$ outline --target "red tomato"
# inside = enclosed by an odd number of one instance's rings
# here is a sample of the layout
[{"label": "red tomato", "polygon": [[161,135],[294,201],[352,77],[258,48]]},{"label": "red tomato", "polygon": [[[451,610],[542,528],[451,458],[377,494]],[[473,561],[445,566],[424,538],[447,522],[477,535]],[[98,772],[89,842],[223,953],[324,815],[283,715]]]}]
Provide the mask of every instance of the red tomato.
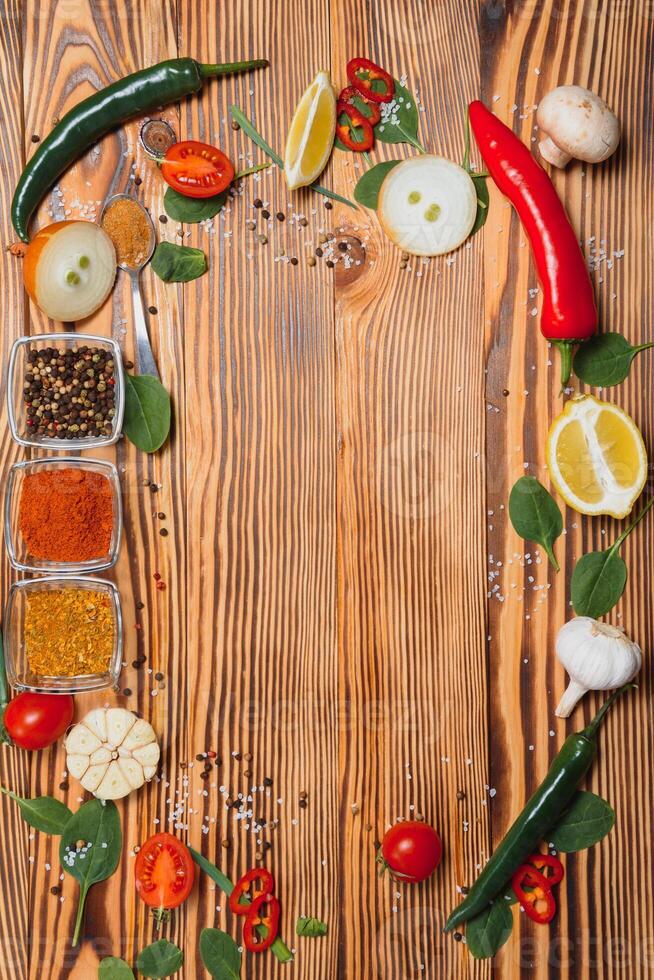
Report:
[{"label": "red tomato", "polygon": [[427,878],[433,873],[440,862],[442,853],[442,846],[439,836],[431,826],[421,821],[401,821],[388,830],[382,841],[380,860],[384,867],[389,869],[393,877],[400,881],[411,883],[419,882]]},{"label": "red tomato", "polygon": [[33,750],[46,748],[55,742],[65,733],[73,718],[74,704],[72,695],[59,695],[24,692],[12,699],[6,709],[4,716],[4,724],[8,733],[16,745],[24,749]]},{"label": "red tomato", "polygon": [[161,166],[163,179],[175,190],[186,197],[202,198],[215,196],[228,188],[234,177],[234,167],[228,158],[218,149],[208,144],[196,141],[184,141],[173,144],[166,153]]},{"label": "red tomato", "polygon": [[157,910],[162,918],[164,910],[175,909],[186,900],[191,891],[194,881],[195,872],[193,859],[186,845],[172,834],[161,832],[150,837],[141,847],[137,855],[135,865],[136,890],[146,905]]}]

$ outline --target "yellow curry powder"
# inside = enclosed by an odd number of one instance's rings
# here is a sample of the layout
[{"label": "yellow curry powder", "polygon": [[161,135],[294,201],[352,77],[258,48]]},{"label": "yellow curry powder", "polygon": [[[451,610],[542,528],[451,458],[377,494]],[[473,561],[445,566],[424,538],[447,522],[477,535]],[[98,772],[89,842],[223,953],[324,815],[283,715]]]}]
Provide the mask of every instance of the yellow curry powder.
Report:
[{"label": "yellow curry powder", "polygon": [[138,203],[127,198],[120,198],[111,204],[107,209],[102,220],[102,228],[110,237],[114,245],[118,264],[136,268],[143,264],[147,255],[151,239],[151,228],[147,218]]},{"label": "yellow curry powder", "polygon": [[55,589],[27,593],[24,633],[27,661],[33,674],[49,676],[72,676],[105,673],[109,668],[114,642],[114,623],[110,599],[105,593],[86,589]]}]

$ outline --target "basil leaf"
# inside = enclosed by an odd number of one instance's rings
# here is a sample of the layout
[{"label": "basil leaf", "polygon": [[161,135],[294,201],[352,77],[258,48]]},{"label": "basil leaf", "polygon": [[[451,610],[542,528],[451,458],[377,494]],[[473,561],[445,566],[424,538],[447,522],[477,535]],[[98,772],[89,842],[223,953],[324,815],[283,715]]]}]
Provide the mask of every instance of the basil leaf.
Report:
[{"label": "basil leaf", "polygon": [[[60,842],[59,855],[63,869],[80,883],[80,893],[72,945],[77,945],[81,929],[86,897],[91,886],[111,876],[117,868],[122,848],[122,833],[118,811],[113,801],[103,801],[92,799],[80,807],[67,823]],[[77,851],[77,841],[85,841],[85,847]]]},{"label": "basil leaf", "polygon": [[129,966],[123,959],[115,957],[105,957],[100,963],[98,969],[98,980],[134,980],[134,974],[132,970]]},{"label": "basil leaf", "polygon": [[580,345],[574,358],[574,373],[585,383],[592,386],[608,387],[621,383],[628,376],[632,361],[638,353],[653,346],[652,342],[637,346],[633,346],[618,332],[608,332],[597,336]]},{"label": "basil leaf", "polygon": [[511,933],[513,925],[513,917],[509,903],[503,899],[497,899],[476,917],[468,922],[466,928],[466,944],[472,956],[478,959],[493,957],[501,947],[508,939]]},{"label": "basil leaf", "polygon": [[296,934],[299,936],[314,937],[318,937],[327,935],[328,927],[326,923],[316,918],[303,916],[298,918],[296,926]]},{"label": "basil leaf", "polygon": [[212,928],[204,928],[200,934],[199,948],[202,961],[206,969],[215,980],[239,980],[241,968],[241,955],[235,942],[229,935],[220,930]]},{"label": "basil leaf", "polygon": [[[424,153],[424,149],[417,139],[419,119],[419,113],[415,97],[395,79],[395,90],[392,102],[379,105],[383,116],[374,129],[375,138],[385,143],[407,143]],[[393,105],[392,111],[384,107]]]},{"label": "basil leaf", "polygon": [[549,841],[558,852],[573,852],[592,846],[609,833],[615,822],[615,812],[608,802],[592,792],[578,791],[570,806],[554,829],[547,835]]},{"label": "basil leaf", "polygon": [[474,185],[477,197],[477,211],[474,223],[469,236],[471,237],[482,228],[486,221],[488,216],[489,202],[489,192],[487,184],[487,178],[482,176],[477,175],[469,171],[469,173]]},{"label": "basil leaf", "polygon": [[226,202],[228,193],[224,191],[214,196],[206,198],[193,198],[182,195],[170,186],[165,193],[163,201],[165,210],[168,216],[174,220],[187,223],[197,223],[217,215],[223,208]]},{"label": "basil leaf", "polygon": [[179,947],[165,939],[160,939],[143,949],[137,959],[137,969],[146,977],[155,979],[168,977],[179,970],[183,964],[183,954]]},{"label": "basil leaf", "polygon": [[604,551],[592,552],[581,557],[574,567],[571,582],[571,599],[574,610],[577,615],[590,617],[596,619],[604,615],[614,607],[622,595],[627,581],[627,566],[614,546]]},{"label": "basil leaf", "polygon": [[207,260],[204,252],[199,249],[164,241],[159,243],[154,253],[151,263],[152,268],[156,275],[165,282],[189,282],[203,275],[207,270]]},{"label": "basil leaf", "polygon": [[354,190],[354,197],[357,202],[365,207],[376,210],[378,205],[378,197],[381,186],[385,178],[389,171],[403,161],[397,160],[381,162],[364,173],[357,183]]},{"label": "basil leaf", "polygon": [[559,572],[560,567],[553,551],[553,542],[562,534],[563,524],[560,509],[550,494],[535,477],[523,476],[513,486],[509,500],[509,516],[514,529],[523,538],[541,544],[544,548],[553,567]]},{"label": "basil leaf", "polygon": [[62,802],[52,797],[44,796],[33,798],[23,798],[4,787],[0,787],[0,792],[4,793],[18,804],[23,819],[32,827],[47,834],[56,835],[61,835],[73,815],[71,810]]},{"label": "basil leaf", "polygon": [[136,447],[148,453],[152,453],[159,449],[167,439],[170,430],[171,414],[170,395],[156,378],[147,375],[133,376],[125,374],[125,408],[123,422],[123,432]]}]

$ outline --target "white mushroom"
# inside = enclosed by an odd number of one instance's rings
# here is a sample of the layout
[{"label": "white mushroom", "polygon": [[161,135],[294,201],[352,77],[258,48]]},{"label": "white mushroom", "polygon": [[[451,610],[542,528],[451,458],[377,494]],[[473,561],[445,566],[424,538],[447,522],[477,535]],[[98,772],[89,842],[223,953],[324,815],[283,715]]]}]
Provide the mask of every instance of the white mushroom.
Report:
[{"label": "white mushroom", "polygon": [[572,157],[592,164],[605,160],[616,150],[620,137],[620,126],[617,118],[605,102],[592,92],[578,85],[563,85],[551,91],[540,101],[537,112],[537,123],[544,136],[539,143],[539,149],[542,157],[553,166],[564,168]]}]

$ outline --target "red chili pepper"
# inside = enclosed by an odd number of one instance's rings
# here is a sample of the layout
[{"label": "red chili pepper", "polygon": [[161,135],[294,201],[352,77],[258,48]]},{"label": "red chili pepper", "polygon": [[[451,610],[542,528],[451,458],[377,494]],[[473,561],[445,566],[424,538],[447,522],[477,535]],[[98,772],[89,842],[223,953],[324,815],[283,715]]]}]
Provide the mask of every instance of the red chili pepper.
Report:
[{"label": "red chili pepper", "polygon": [[[519,867],[512,878],[512,887],[527,916],[532,920],[540,924],[547,924],[552,920],[556,911],[556,904],[547,878],[531,865],[526,864]],[[524,886],[530,887],[531,891],[526,891]]]},{"label": "red chili pepper", "polygon": [[492,178],[516,209],[531,243],[534,258],[543,293],[541,332],[559,348],[562,360],[561,375],[563,387],[567,384],[571,370],[572,346],[591,338],[597,329],[597,313],[590,276],[576,235],[550,178],[525,145],[493,114],[478,100],[469,105],[470,124],[481,154]]},{"label": "red chili pepper", "polygon": [[[243,938],[245,947],[249,952],[256,953],[261,952],[269,948],[277,937],[280,913],[279,901],[271,894],[260,894],[252,903],[248,910],[243,929]],[[261,938],[256,930],[261,926],[265,927],[267,931],[265,938]],[[264,906],[268,906],[267,912],[264,916],[261,910]]]},{"label": "red chili pepper", "polygon": [[[338,138],[348,148],[356,152],[363,152],[371,149],[374,142],[374,132],[370,122],[357,108],[348,102],[344,102],[339,100],[337,104],[337,121],[343,113],[347,115],[349,122],[337,122],[336,130]],[[358,141],[354,140],[352,132],[352,127],[362,130],[362,140]]]},{"label": "red chili pepper", "polygon": [[[274,893],[274,880],[272,875],[266,868],[254,868],[245,873],[236,883],[229,897],[230,910],[237,915],[247,916],[255,901],[262,895],[268,895]],[[250,898],[250,903],[239,901],[246,896]]]},{"label": "red chili pepper", "polygon": [[[373,128],[381,119],[381,111],[378,104],[371,102],[352,86],[348,86],[342,90],[338,98],[339,103],[344,102],[354,104],[354,99],[358,99],[365,104],[366,108],[371,111],[366,117]],[[354,108],[359,108],[356,104]]]},{"label": "red chili pepper", "polygon": [[[365,58],[354,58],[347,63],[347,76],[352,86],[367,100],[378,103],[385,103],[391,101],[395,90],[395,82],[391,75],[373,62]],[[385,86],[385,91],[374,91],[372,87],[373,81],[382,81]]]},{"label": "red chili pepper", "polygon": [[[563,865],[559,859],[553,855],[547,854],[542,854],[537,852],[526,859],[526,863],[533,865],[536,869],[544,875],[550,887],[560,883],[564,876],[564,869]],[[546,868],[552,869],[552,874],[546,874],[544,870]]]}]

